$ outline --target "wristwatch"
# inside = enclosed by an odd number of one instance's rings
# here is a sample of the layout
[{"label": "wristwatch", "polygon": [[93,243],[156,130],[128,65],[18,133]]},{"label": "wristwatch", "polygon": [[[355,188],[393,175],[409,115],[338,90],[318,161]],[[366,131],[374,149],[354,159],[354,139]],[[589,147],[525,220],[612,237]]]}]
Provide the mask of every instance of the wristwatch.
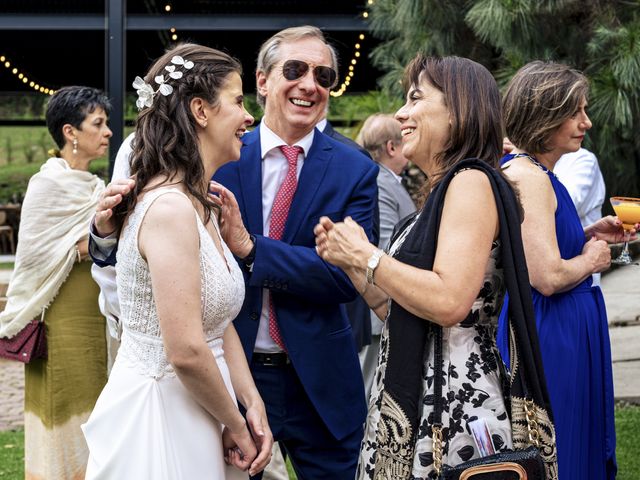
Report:
[{"label": "wristwatch", "polygon": [[242,258],[241,260],[247,268],[251,269],[255,260],[256,249],[257,243],[255,235],[251,234],[250,235],[250,240],[252,241],[253,245],[253,246],[249,253],[246,257]]},{"label": "wristwatch", "polygon": [[374,277],[373,279],[375,269],[378,267],[380,259],[384,255],[384,251],[380,249],[376,249],[373,253],[368,260],[367,264],[366,273],[366,279],[369,285],[374,283]]}]

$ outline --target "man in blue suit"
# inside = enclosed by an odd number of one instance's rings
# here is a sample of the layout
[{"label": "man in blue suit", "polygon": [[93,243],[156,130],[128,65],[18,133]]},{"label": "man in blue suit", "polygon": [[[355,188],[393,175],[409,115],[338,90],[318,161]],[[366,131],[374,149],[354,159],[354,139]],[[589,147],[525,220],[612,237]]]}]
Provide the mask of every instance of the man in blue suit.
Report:
[{"label": "man in blue suit", "polygon": [[[349,324],[339,304],[354,300],[357,292],[344,273],[324,262],[316,253],[313,228],[323,214],[337,220],[351,215],[371,237],[374,207],[377,196],[377,166],[357,151],[331,139],[314,128],[324,114],[331,86],[336,82],[336,55],[316,27],[298,27],[281,31],[265,42],[260,50],[256,75],[258,96],[264,108],[264,119],[254,131],[244,136],[240,161],[226,165],[216,173],[215,179],[234,193],[251,239],[250,245],[230,245],[243,267],[246,285],[245,303],[234,323],[242,342],[257,386],[265,402],[270,425],[275,438],[286,450],[299,477],[305,479],[354,479],[366,410],[362,378]],[[271,221],[278,215],[274,206],[280,188],[286,180],[289,167],[296,168],[297,184],[280,240],[270,237]],[[280,146],[298,147],[297,163],[291,167]],[[275,336],[269,324],[272,306],[279,331]]]},{"label": "man in blue suit", "polygon": [[[243,269],[246,291],[244,304],[234,323],[248,359],[255,382],[265,403],[270,426],[275,438],[286,450],[300,479],[354,479],[366,412],[363,381],[349,323],[340,304],[353,300],[358,293],[342,271],[324,262],[316,253],[313,229],[322,215],[337,221],[349,215],[371,236],[377,191],[378,167],[361,153],[321,133],[314,127],[324,115],[331,86],[335,85],[337,62],[334,50],[316,27],[296,27],[279,32],[264,43],[259,54],[256,76],[259,99],[264,107],[263,121],[254,131],[245,135],[240,161],[226,165],[216,173],[215,179],[235,194],[247,230],[238,244],[227,242]],[[290,194],[283,217],[282,187]],[[113,260],[114,252],[108,258],[97,263],[106,264]],[[99,209],[107,209],[114,203],[112,199]],[[300,151],[287,158],[292,148]],[[274,235],[273,224],[280,228]]]}]

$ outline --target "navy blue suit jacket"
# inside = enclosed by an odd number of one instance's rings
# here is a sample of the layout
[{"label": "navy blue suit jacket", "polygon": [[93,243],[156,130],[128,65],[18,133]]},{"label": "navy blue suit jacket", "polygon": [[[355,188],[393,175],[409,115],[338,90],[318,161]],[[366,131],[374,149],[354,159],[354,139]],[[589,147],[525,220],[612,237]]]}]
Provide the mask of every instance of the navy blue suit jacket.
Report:
[{"label": "navy blue suit jacket", "polygon": [[[347,316],[352,327],[356,349],[359,351],[365,346],[372,343],[371,312],[367,303],[361,296],[357,296],[355,300],[344,305]],[[357,143],[351,139],[343,135],[334,129],[331,123],[327,121],[323,133],[326,135],[339,142],[356,149],[365,155],[373,162],[369,153]],[[380,230],[379,221],[379,206],[377,201],[374,207],[374,216],[372,243],[376,245],[379,243],[379,234]]]},{"label": "navy blue suit jacket", "polygon": [[244,304],[234,323],[249,361],[253,353],[262,306],[263,287],[271,291],[282,336],[294,368],[308,396],[329,430],[339,440],[363,425],[366,409],[362,377],[349,323],[340,304],[355,299],[357,292],[344,272],[322,260],[316,253],[313,229],[322,215],[338,222],[350,215],[371,236],[373,221],[374,204],[377,200],[377,166],[358,152],[328,137],[316,130],[313,143],[306,156],[281,240],[274,240],[263,235],[262,200],[262,164],[259,131],[258,127],[252,132],[244,135],[240,161],[227,164],[218,170],[213,178],[235,193],[246,228],[256,236],[256,250],[252,273],[244,269],[246,292]]}]

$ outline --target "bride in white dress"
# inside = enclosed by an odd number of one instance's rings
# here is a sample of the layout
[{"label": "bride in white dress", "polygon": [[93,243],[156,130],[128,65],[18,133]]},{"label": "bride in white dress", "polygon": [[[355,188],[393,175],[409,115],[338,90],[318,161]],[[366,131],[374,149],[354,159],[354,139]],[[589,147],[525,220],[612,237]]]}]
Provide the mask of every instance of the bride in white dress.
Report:
[{"label": "bride in white dress", "polygon": [[[155,63],[144,81],[137,79],[134,85],[139,92],[139,114],[131,168],[137,182],[125,181],[112,187],[131,191],[114,211],[109,210],[96,217],[96,229],[101,236],[120,229],[116,269],[123,330],[120,349],[108,382],[83,430],[90,450],[86,479],[240,479],[260,472],[268,462],[273,441],[263,403],[253,382],[240,341],[231,322],[239,312],[244,296],[244,276],[222,238],[227,236],[224,219],[239,214],[234,196],[220,185],[211,184],[218,197],[208,196],[209,180],[220,165],[240,157],[241,136],[254,119],[244,110],[239,63],[224,53],[198,45],[188,44],[174,48]],[[246,420],[238,409],[236,397],[246,410]],[[223,236],[214,211],[221,216]]]}]

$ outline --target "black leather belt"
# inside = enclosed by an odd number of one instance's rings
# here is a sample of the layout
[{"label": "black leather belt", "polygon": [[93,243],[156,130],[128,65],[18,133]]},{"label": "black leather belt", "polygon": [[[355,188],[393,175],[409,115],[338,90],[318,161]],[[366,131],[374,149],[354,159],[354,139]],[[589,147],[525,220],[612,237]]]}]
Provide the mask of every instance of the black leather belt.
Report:
[{"label": "black leather belt", "polygon": [[284,352],[272,353],[266,353],[254,352],[252,356],[252,362],[258,364],[265,366],[284,366],[289,364],[290,362],[288,355]]}]

